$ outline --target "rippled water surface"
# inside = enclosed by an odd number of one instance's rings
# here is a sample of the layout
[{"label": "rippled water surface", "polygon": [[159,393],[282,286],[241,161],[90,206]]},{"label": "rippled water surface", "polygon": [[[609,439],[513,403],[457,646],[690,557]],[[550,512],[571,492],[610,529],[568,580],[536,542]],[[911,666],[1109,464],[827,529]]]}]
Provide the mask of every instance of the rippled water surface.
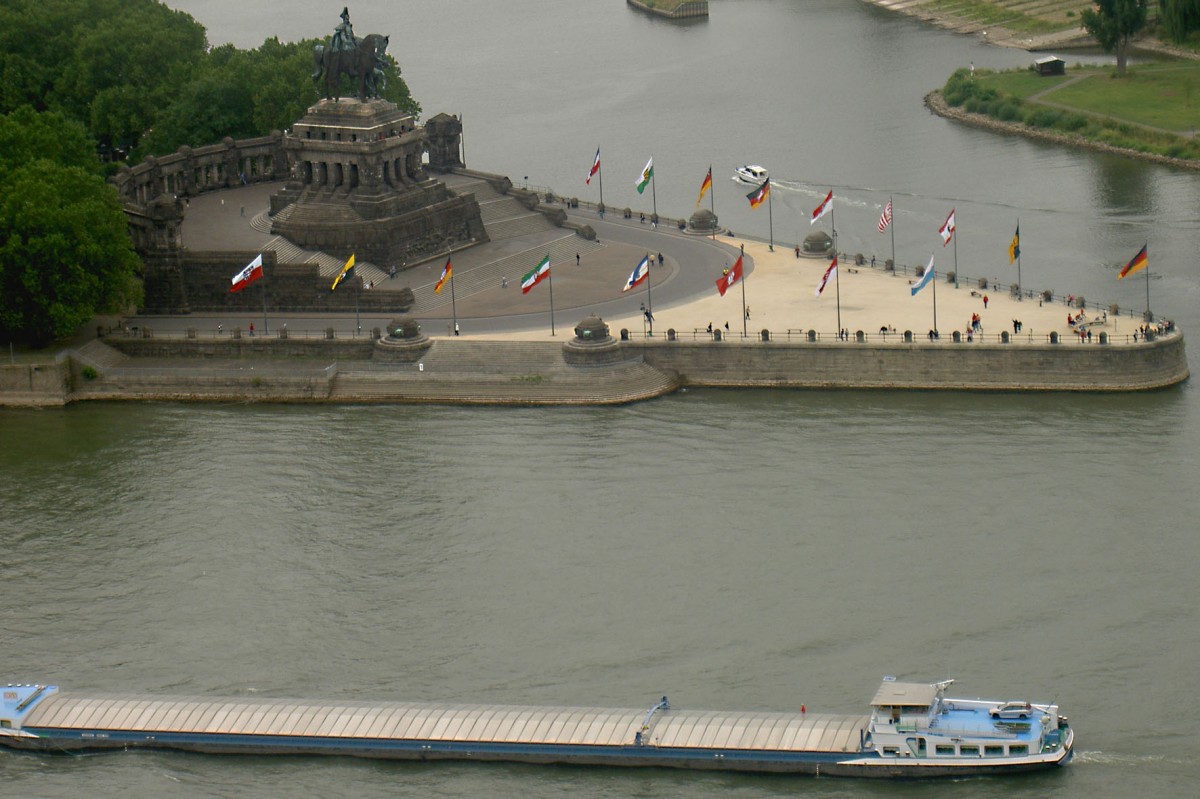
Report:
[{"label": "rippled water surface", "polygon": [[[665,692],[681,708],[863,710],[884,673],[915,679],[956,677],[961,695],[1060,701],[1078,731],[1077,762],[1054,774],[927,785],[574,768],[374,763],[336,759],[206,757],[154,752],[53,758],[0,755],[0,782],[10,796],[565,796],[1188,796],[1200,777],[1185,700],[1200,650],[1195,572],[1199,427],[1196,391],[1189,386],[1140,396],[911,393],[694,391],[623,408],[545,410],[96,403],[49,411],[0,411],[0,634],[7,680],[46,680],[83,690],[648,706]],[[1200,329],[1196,175],[993,136],[931,117],[919,101],[957,65],[1023,65],[1029,54],[996,49],[846,0],[714,0],[708,22],[677,27],[635,13],[618,2],[423,0],[398,6],[366,1],[351,9],[358,32],[391,31],[407,78],[426,110],[464,113],[469,164],[578,192],[597,142],[605,149],[606,201],[633,205],[632,178],[653,151],[662,212],[688,213],[708,162],[716,174],[746,160],[766,164],[781,180],[775,230],[793,228],[819,192],[838,186],[841,239],[885,253],[873,225],[888,195],[896,196],[898,249],[924,253],[950,205],[957,206],[963,272],[1006,276],[1006,246],[1019,216],[1026,274],[1045,286],[1141,308],[1145,284],[1117,284],[1113,268],[1150,240],[1155,310],[1177,318],[1189,337]],[[196,0],[179,4],[209,26],[211,39],[251,46],[273,32],[287,39],[328,33],[337,13],[310,0],[287,7]],[[716,201],[724,222],[766,236],[766,227],[721,180]]]}]

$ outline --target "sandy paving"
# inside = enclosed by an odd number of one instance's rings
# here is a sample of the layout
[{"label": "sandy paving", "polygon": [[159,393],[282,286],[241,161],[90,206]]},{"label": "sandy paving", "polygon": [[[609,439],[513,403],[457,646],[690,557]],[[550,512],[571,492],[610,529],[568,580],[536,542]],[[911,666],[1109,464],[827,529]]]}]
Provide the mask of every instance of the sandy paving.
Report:
[{"label": "sandy paving", "polygon": [[[745,278],[745,301],[751,317],[744,322],[748,335],[755,337],[766,328],[778,339],[815,328],[822,340],[835,339],[838,328],[838,284],[832,278],[821,297],[814,292],[829,262],[822,259],[796,258],[792,249],[777,246],[772,253],[766,243],[725,237],[724,242],[743,246],[755,265]],[[887,341],[898,341],[905,330],[912,330],[916,339],[925,341],[934,324],[934,285],[928,285],[914,297],[910,292],[915,276],[887,273],[881,268],[839,263],[841,325],[852,336],[861,329],[870,341],[881,341],[881,327],[896,331],[885,336]],[[1023,322],[1018,340],[1044,342],[1051,331],[1058,331],[1065,341],[1078,341],[1078,336],[1067,323],[1069,309],[1060,297],[1048,304],[1036,299],[1017,300],[1007,293],[985,290],[963,283],[956,290],[935,261],[937,326],[943,342],[950,342],[952,330],[966,332],[973,314],[979,313],[984,335],[975,335],[975,341],[996,340],[1002,330],[1013,331],[1013,319]],[[732,338],[743,335],[741,287],[735,286],[722,298],[714,287],[711,293],[689,302],[655,311],[654,331],[660,336],[673,327],[681,338],[691,338],[695,329],[706,331],[709,324],[724,329],[727,322]],[[1116,337],[1114,343],[1131,334],[1140,322],[1128,316],[1100,321],[1101,313],[1090,309],[1086,312],[1097,343],[1100,330]],[[605,319],[614,335],[626,327],[634,337],[642,336],[643,320],[637,313]],[[523,340],[554,340],[546,329],[480,335],[489,339]]]}]

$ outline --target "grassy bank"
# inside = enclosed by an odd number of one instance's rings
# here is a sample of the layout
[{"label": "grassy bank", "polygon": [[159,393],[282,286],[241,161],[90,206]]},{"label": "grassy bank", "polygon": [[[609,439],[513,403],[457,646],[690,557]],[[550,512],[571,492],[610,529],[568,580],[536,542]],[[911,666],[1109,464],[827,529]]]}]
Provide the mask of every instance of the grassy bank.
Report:
[{"label": "grassy bank", "polygon": [[999,72],[958,70],[949,79],[941,91],[947,105],[1021,128],[1058,133],[1070,140],[1081,139],[1131,151],[1192,160],[1200,160],[1200,143],[1193,135],[1200,126],[1200,64],[1175,62],[1141,66],[1120,78],[1111,67],[1073,67],[1062,77],[1040,77],[1028,69]]}]

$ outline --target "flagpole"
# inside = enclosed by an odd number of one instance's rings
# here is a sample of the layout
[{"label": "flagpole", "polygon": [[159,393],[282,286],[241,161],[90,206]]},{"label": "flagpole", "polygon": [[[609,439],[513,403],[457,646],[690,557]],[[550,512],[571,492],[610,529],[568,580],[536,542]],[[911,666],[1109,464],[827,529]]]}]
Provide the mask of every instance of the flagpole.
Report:
[{"label": "flagpole", "polygon": [[1022,293],[1021,262],[1021,255],[1019,243],[1019,217],[1017,223],[1017,232],[1016,236],[1017,248],[1018,283],[1018,300],[1023,300]]},{"label": "flagpole", "polygon": [[264,335],[269,335],[269,329],[267,315],[267,301],[266,282],[265,278],[266,272],[264,265],[263,269],[262,286],[262,292],[263,310],[264,318],[263,322],[264,328]]},{"label": "flagpole", "polygon": [[651,292],[651,283],[652,273],[650,255],[651,254],[647,253],[647,275],[646,279],[647,295],[647,320],[649,327],[649,335],[653,337],[653,310]]},{"label": "flagpole", "polygon": [[[838,337],[840,341],[842,329],[842,323],[840,313],[840,268],[835,271],[835,285],[837,305],[837,315]],[[833,246],[835,261],[838,257],[836,240],[837,234],[836,229],[835,210],[831,199],[830,202],[830,211]]]},{"label": "flagpole", "polygon": [[652,203],[653,221],[655,226],[657,226],[657,216],[656,193],[655,179],[653,167],[652,166],[651,173]]},{"label": "flagpole", "polygon": [[547,274],[547,278],[549,286],[550,304],[550,309],[551,331],[552,336],[556,335],[555,331],[554,318],[553,289],[552,270],[548,270]]},{"label": "flagpole", "polygon": [[894,234],[895,230],[895,224],[894,220],[895,214],[892,197],[889,194],[889,205],[892,209],[892,218],[889,223],[891,236],[892,265],[894,270],[896,262],[895,259],[895,238]]},{"label": "flagpole", "polygon": [[770,192],[768,187],[768,199],[769,221],[769,251],[774,252],[773,243],[773,199],[772,192]]},{"label": "flagpole", "polygon": [[361,281],[356,274],[355,276],[356,280],[355,286],[356,286],[356,304],[355,311],[356,315],[355,338],[361,331],[361,326],[359,312],[359,297],[361,289]]},{"label": "flagpole", "polygon": [[[710,195],[710,206],[714,217],[712,237],[715,242],[717,227],[717,222],[715,210],[715,183],[714,185],[710,179],[710,185],[709,189]],[[710,162],[709,174],[711,178],[712,167]]]},{"label": "flagpole", "polygon": [[[938,328],[936,316],[936,274],[933,274],[930,279],[933,290],[932,296],[933,300],[933,328],[936,336],[938,333]],[[933,256],[931,255],[930,265],[928,268],[932,269]]]},{"label": "flagpole", "polygon": [[[600,204],[603,208],[604,205],[603,196],[603,187],[602,174],[603,168],[601,163],[600,167],[597,171],[597,175],[599,180]],[[603,215],[601,211],[601,217]],[[599,153],[599,146],[598,151]]]},{"label": "flagpole", "polygon": [[746,338],[748,334],[747,330],[748,322],[748,316],[745,295],[745,288],[744,265],[743,263],[742,276],[739,281],[741,283],[743,328],[743,337]]},{"label": "flagpole", "polygon": [[[1150,279],[1148,257],[1145,269],[1146,277],[1145,276],[1146,293],[1146,322],[1148,323],[1153,321],[1153,316],[1150,303]],[[1147,250],[1148,254],[1148,241],[1144,246]]]},{"label": "flagpole", "polygon": [[[955,285],[956,289],[959,288],[959,270],[957,260],[957,241],[956,228],[954,232],[952,230],[954,242],[954,265]],[[956,219],[955,221],[955,229],[956,227]]]},{"label": "flagpole", "polygon": [[453,325],[452,334],[457,335],[458,331],[458,327],[456,311],[455,283],[453,267],[451,267],[450,282],[452,302],[452,323]]}]

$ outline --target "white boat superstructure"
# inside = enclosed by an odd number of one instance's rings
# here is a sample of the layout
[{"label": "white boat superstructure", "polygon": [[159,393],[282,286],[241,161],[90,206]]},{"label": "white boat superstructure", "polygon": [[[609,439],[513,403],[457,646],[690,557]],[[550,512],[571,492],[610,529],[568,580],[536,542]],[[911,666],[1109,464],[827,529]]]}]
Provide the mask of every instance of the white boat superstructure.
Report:
[{"label": "white boat superstructure", "polygon": [[759,185],[768,179],[768,172],[764,167],[757,165],[746,165],[735,168],[735,179],[748,184]]},{"label": "white boat superstructure", "polygon": [[944,695],[952,680],[935,683],[908,683],[885,677],[871,704],[872,710],[863,747],[870,756],[845,762],[888,771],[895,774],[946,773],[959,769],[962,773],[1003,772],[1066,763],[1072,755],[1073,732],[1056,704],[949,698]]}]

